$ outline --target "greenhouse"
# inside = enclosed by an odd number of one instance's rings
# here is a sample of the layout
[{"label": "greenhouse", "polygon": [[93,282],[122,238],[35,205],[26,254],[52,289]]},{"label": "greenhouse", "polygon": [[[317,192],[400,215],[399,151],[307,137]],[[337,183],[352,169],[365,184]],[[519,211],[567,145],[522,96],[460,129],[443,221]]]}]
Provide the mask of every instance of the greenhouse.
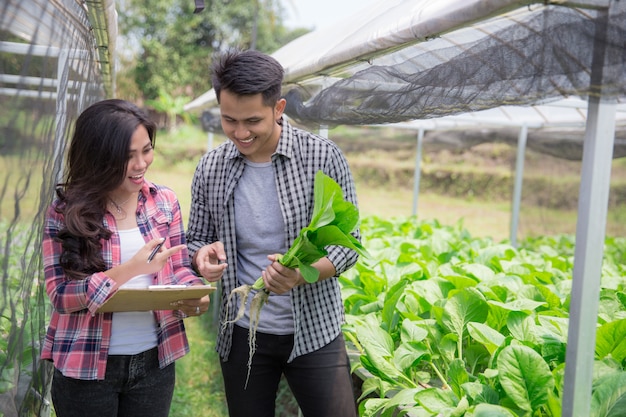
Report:
[{"label": "greenhouse", "polygon": [[[492,407],[494,399],[481,409],[477,404],[485,386],[458,382],[467,376],[454,353],[446,364],[447,372],[463,375],[442,401],[441,380],[429,391],[419,384],[394,387],[416,363],[432,356],[432,351],[419,351],[428,338],[409,309],[429,307],[429,313],[443,320],[456,338],[440,339],[455,352],[469,332],[475,349],[487,350],[494,362],[517,358],[533,363],[563,355],[567,366],[559,370],[560,382],[538,369],[546,385],[562,383],[561,398],[537,394],[536,402],[520,400],[510,391],[503,402],[529,413],[543,407],[561,410],[563,416],[612,415],[603,409],[609,404],[618,408],[626,385],[622,342],[608,338],[625,332],[623,311],[610,318],[606,308],[623,307],[624,265],[602,264],[616,249],[604,250],[612,159],[626,157],[626,3],[618,0],[380,0],[338,25],[304,35],[273,53],[285,68],[286,116],[325,135],[336,125],[367,126],[391,125],[415,131],[418,153],[423,142],[441,140],[440,132],[451,132],[446,136],[469,147],[486,139],[485,129],[498,132],[498,139],[516,147],[518,154],[509,246],[441,240],[447,231],[434,232],[411,224],[396,226],[364,223],[374,252],[401,258],[414,266],[396,264],[385,272],[365,263],[342,278],[349,321],[345,337],[357,345],[367,338],[382,338],[393,351],[392,337],[413,335],[416,339],[402,346],[408,366],[394,370],[373,348],[355,357],[355,366],[376,376],[365,390],[388,393],[387,401],[368,400],[370,416],[397,408],[423,416],[427,405],[461,415],[515,415]],[[73,120],[88,104],[114,95],[117,18],[114,0],[77,1],[9,0],[0,5],[1,102],[3,107],[0,143],[0,216],[2,273],[0,367],[0,416],[49,416],[50,367],[39,361],[39,347],[48,321],[39,248],[43,211],[53,197],[54,184],[60,179],[68,132]],[[531,252],[514,258],[524,153],[527,148],[564,158],[582,160],[575,242],[541,242],[552,247],[552,258],[535,259]],[[538,283],[533,301],[515,307],[484,298],[487,291],[495,297],[513,289],[521,268]],[[530,336],[523,336],[529,312],[537,316],[537,328],[550,328],[551,343],[536,349],[553,350],[543,358],[532,352]],[[446,294],[431,281],[419,288],[404,278],[388,283],[364,279],[393,272],[423,279],[436,271],[447,273]],[[511,323],[507,341],[485,324],[494,320],[484,315],[489,303],[491,311],[508,311],[519,320],[516,334]],[[372,317],[357,316],[366,299],[370,309],[385,302],[389,328],[399,325],[393,335],[379,334]],[[196,114],[215,111],[215,94],[208,90],[185,107]],[[592,386],[597,373],[611,374],[609,388]],[[397,291],[386,299],[369,298],[387,284]],[[393,234],[399,228],[421,237],[434,233],[423,241]],[[480,312],[458,317],[445,309],[452,307]],[[414,194],[419,195],[420,160],[416,158]],[[488,255],[498,273],[477,264]],[[553,266],[573,260],[571,275]],[[465,259],[465,264],[434,264],[448,258]],[[449,296],[448,308],[427,300]],[[494,364],[480,377],[494,382]],[[608,273],[610,284],[601,287],[601,275]],[[508,284],[494,285],[492,280],[504,277]],[[601,351],[603,368],[593,367]],[[392,315],[390,300],[401,301]],[[435,257],[426,246],[443,250]],[[560,279],[548,285],[547,273]],[[596,333],[605,345],[598,349]],[[450,247],[464,248],[451,255]]]}]

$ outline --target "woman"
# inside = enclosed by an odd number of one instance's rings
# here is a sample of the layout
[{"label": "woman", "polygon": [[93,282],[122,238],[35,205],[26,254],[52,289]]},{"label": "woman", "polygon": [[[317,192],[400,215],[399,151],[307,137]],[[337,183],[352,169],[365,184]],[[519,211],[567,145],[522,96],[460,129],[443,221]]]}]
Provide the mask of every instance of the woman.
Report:
[{"label": "woman", "polygon": [[[188,353],[189,348],[182,319],[187,316],[197,316],[208,310],[209,297],[179,302],[176,310],[136,312],[97,313],[98,309],[123,286],[145,286],[155,284],[203,284],[190,267],[179,203],[171,189],[153,184],[144,178],[153,160],[156,127],[136,106],[123,100],[112,99],[98,102],[85,110],[77,120],[68,155],[66,178],[57,188],[57,197],[47,212],[43,240],[43,256],[46,290],[54,308],[42,352],[42,358],[54,362],[52,398],[57,417],[88,416],[168,416],[174,388],[176,360]],[[166,241],[151,261],[146,261],[163,237]]]}]

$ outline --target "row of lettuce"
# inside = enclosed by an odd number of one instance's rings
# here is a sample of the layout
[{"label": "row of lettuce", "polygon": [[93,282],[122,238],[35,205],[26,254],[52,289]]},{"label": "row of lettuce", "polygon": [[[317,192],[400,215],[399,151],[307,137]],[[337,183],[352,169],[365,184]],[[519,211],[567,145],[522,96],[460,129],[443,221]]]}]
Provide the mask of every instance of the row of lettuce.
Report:
[{"label": "row of lettuce", "polygon": [[[345,336],[357,359],[353,361],[353,372],[364,375],[359,410],[360,416],[471,416],[476,417],[561,416],[561,407],[575,243],[573,235],[526,239],[515,248],[505,242],[497,243],[488,238],[474,238],[459,224],[446,227],[435,221],[427,222],[412,218],[385,220],[375,217],[364,218],[361,227],[365,246],[370,254],[340,278],[346,314]],[[626,238],[606,238],[594,362],[592,416],[626,415],[626,291]]]}]

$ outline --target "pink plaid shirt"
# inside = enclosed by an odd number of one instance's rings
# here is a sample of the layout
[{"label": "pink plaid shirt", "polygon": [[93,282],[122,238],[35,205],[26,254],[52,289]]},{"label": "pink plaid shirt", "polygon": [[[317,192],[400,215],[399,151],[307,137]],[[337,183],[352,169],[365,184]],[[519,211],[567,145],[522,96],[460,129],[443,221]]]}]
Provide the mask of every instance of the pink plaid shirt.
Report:
[{"label": "pink plaid shirt", "polygon": [[[59,264],[62,247],[56,238],[64,223],[63,217],[53,209],[56,202],[47,210],[42,246],[46,291],[53,307],[51,318],[41,355],[42,359],[53,361],[55,367],[68,377],[87,380],[104,380],[111,333],[112,313],[96,313],[97,309],[115,293],[114,281],[102,272],[96,273],[81,280],[68,280]],[[167,237],[166,248],[185,243],[184,228],[178,201],[172,190],[145,181],[139,197],[137,212],[137,220],[140,231],[146,242],[159,237]],[[158,346],[160,367],[164,367],[188,353],[189,348],[181,313],[177,311],[154,311],[158,329]],[[188,251],[184,249],[172,256],[164,267],[154,278],[154,284],[204,284],[203,280],[196,276],[190,265]],[[103,254],[107,269],[120,264],[120,241],[115,221],[111,214],[107,212],[102,223],[113,233],[109,240],[102,240]]]}]

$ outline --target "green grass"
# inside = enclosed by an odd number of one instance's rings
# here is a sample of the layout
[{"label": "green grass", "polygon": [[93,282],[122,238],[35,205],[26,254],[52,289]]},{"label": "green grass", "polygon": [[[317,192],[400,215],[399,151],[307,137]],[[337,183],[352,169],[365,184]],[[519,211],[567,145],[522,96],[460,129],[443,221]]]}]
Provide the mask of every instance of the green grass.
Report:
[{"label": "green grass", "polygon": [[15,218],[16,216],[22,219],[32,219],[38,210],[40,194],[42,183],[43,164],[27,156],[13,155],[0,155],[0,218],[7,220]]},{"label": "green grass", "polygon": [[[185,324],[190,345],[190,353],[176,362],[177,377],[170,417],[227,417],[228,414],[218,354],[215,350],[216,337],[218,329],[210,309],[208,313],[198,318],[189,318],[185,320]],[[280,382],[277,398],[276,417],[296,417],[298,413],[298,406],[284,379]],[[214,303],[213,296],[210,303]]]},{"label": "green grass", "polygon": [[186,327],[191,349],[190,353],[176,362],[177,377],[173,401],[170,413],[171,416],[180,417],[219,417],[228,416],[218,355],[215,350],[216,330],[210,315],[206,314],[197,318],[189,318],[184,321]]}]

